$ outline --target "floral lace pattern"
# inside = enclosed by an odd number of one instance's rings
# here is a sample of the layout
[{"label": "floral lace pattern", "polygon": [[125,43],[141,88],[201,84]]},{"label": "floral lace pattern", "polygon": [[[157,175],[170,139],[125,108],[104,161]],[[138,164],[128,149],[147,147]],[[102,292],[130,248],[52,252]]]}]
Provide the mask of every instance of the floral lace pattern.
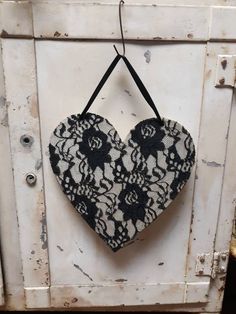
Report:
[{"label": "floral lace pattern", "polygon": [[87,113],[83,119],[79,121],[79,115],[72,115],[59,124],[51,136],[49,147],[51,166],[63,190],[75,208],[86,221],[113,250],[117,251],[155,220],[172,201],[180,191],[189,178],[195,159],[195,150],[192,138],[185,128],[175,121],[163,119],[164,124],[162,127],[155,118],[145,120],[137,124],[134,129],[130,131],[125,142],[122,142],[114,127],[104,118],[95,114]]}]

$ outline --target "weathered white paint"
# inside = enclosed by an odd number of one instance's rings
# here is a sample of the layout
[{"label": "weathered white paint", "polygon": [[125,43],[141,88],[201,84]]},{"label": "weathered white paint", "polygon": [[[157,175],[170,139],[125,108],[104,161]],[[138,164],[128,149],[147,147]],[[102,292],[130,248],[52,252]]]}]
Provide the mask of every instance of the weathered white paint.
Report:
[{"label": "weathered white paint", "polygon": [[0,238],[1,242],[2,264],[4,275],[4,282],[6,305],[5,309],[18,310],[24,309],[24,295],[23,284],[22,269],[20,253],[18,228],[14,194],[14,188],[12,168],[10,149],[7,105],[9,104],[5,100],[4,76],[2,64],[2,50],[0,50],[0,154],[1,158],[0,177]]},{"label": "weathered white paint", "polygon": [[28,37],[33,36],[32,12],[32,8],[29,1],[1,1],[0,6],[0,32],[3,37],[10,36],[15,36]]},{"label": "weathered white paint", "polygon": [[230,40],[235,41],[236,39],[236,21],[235,17],[236,13],[236,2],[235,2],[233,7],[216,7],[212,8],[212,22],[210,32],[210,38],[215,39],[221,38],[223,40]]},{"label": "weathered white paint", "polygon": [[[48,287],[49,283],[46,222],[44,202],[44,196],[42,174],[42,168],[39,166],[41,158],[39,125],[36,84],[35,59],[34,44],[33,40],[16,40],[7,39],[2,40],[3,50],[3,62],[5,78],[6,94],[6,100],[8,104],[8,121],[9,123],[12,164],[14,175],[14,184],[17,213],[19,225],[19,233],[24,280],[24,288],[37,287]],[[37,175],[37,184],[33,187],[28,186],[25,179],[27,173],[32,172]],[[33,138],[33,142],[31,146],[23,146],[20,140],[21,136],[26,134]],[[27,297],[26,307],[33,307],[34,302]],[[47,307],[49,300],[43,305]]]},{"label": "weathered white paint", "polygon": [[[199,253],[213,252],[214,246],[214,241],[217,223],[224,169],[227,140],[226,136],[227,134],[228,124],[232,99],[232,89],[221,89],[215,88],[215,81],[217,56],[228,47],[225,44],[208,44],[205,73],[205,79],[201,119],[198,158],[197,175],[195,184],[194,211],[194,217],[192,227],[192,232],[190,236],[191,245],[189,249],[190,253],[188,267],[191,269],[195,267],[195,256]],[[202,242],[206,242],[204,252],[202,249]],[[192,274],[189,278],[193,279]],[[198,226],[201,221],[201,227]],[[204,239],[208,239],[207,243]]]},{"label": "weathered white paint", "polygon": [[[227,148],[227,153],[225,159],[225,167],[223,184],[221,197],[220,210],[218,216],[218,223],[216,232],[215,245],[215,250],[218,251],[229,250],[231,237],[232,227],[234,222],[234,218],[236,202],[236,184],[235,180],[236,174],[236,141],[235,137],[236,131],[236,103],[235,92],[233,98],[231,109],[229,129],[226,135],[228,139]],[[220,311],[221,309],[224,291],[225,281],[225,275],[221,276],[218,276],[211,286],[209,297],[209,304],[208,309],[213,311],[214,310]],[[229,54],[235,53],[236,49],[236,45],[226,45]],[[218,299],[214,296],[218,295]]]},{"label": "weathered white paint", "polygon": [[[195,185],[194,210],[194,216],[190,238],[188,269],[192,270],[195,266],[196,262],[194,256],[199,253],[213,252],[215,244],[214,242],[216,236],[219,210],[221,202],[222,185],[224,181],[230,179],[225,177],[223,181],[226,154],[228,129],[231,110],[233,89],[229,88],[215,88],[215,81],[218,55],[226,54],[234,54],[236,48],[236,44],[213,43],[209,43],[206,56],[206,65],[204,73],[205,80],[203,96],[202,115],[200,131],[198,158],[197,177]],[[220,308],[222,300],[222,292],[215,289],[214,299],[219,301],[212,301],[210,309]],[[197,278],[189,271],[189,280],[201,280],[202,277]],[[229,249],[229,245],[222,245],[220,250],[224,251]],[[233,213],[229,211],[226,215],[232,222]],[[206,251],[202,251],[202,243],[205,242]],[[224,236],[219,234],[219,238]],[[225,282],[221,280],[221,285]]]},{"label": "weathered white paint", "polygon": [[[109,63],[115,55],[109,43],[83,43],[45,42],[39,41],[36,46],[38,77],[38,86],[42,141],[48,228],[49,235],[50,272],[52,285],[98,285],[109,286],[117,280],[124,280],[123,286],[131,284],[141,285],[147,289],[149,284],[153,283],[154,278],[158,278],[158,282],[166,283],[171,285],[185,280],[185,266],[188,247],[189,229],[191,218],[192,192],[193,180],[189,182],[187,187],[172,206],[162,215],[158,221],[139,236],[141,240],[115,254],[110,251],[79,216],[62,193],[55,179],[50,167],[47,151],[48,141],[51,133],[56,125],[69,114],[81,112],[86,102]],[[148,87],[162,115],[178,120],[188,128],[193,136],[197,145],[199,126],[205,52],[205,46],[201,45],[194,47],[188,45],[162,46],[148,46],[128,45],[127,50],[133,65],[138,71],[145,82],[149,82]],[[122,62],[117,67],[92,107],[91,111],[104,115],[114,124],[122,138],[126,137],[127,132],[140,120],[153,115],[142,97]],[[147,63],[144,54],[148,49],[151,53],[151,61]],[[95,305],[98,299],[88,295],[88,300]],[[130,304],[129,295],[127,294],[123,304]],[[198,69],[193,71],[191,77],[187,76],[190,69]],[[176,55],[181,56],[177,65],[175,59]],[[95,271],[93,260],[96,261],[96,267],[100,271]],[[119,287],[115,286],[116,294],[120,293]],[[92,75],[88,75],[88,68],[92,69]],[[62,71],[60,64],[67,64]],[[64,227],[63,234],[61,230],[62,223]],[[145,264],[146,272],[142,271]],[[157,283],[156,296],[159,288]],[[171,273],[166,269],[172,269]]]},{"label": "weathered white paint", "polygon": [[[204,282],[200,284],[188,284],[188,287],[183,283],[163,284],[149,284],[144,286],[135,284],[133,285],[118,284],[114,285],[100,286],[52,286],[50,290],[52,299],[52,306],[57,308],[62,307],[67,308],[76,307],[93,306],[95,301],[97,306],[116,306],[123,305],[127,306],[132,305],[157,304],[167,304],[171,302],[174,304],[179,304],[190,302],[195,303],[198,299],[200,293],[201,297],[201,301],[206,303],[207,299],[205,295],[208,288]],[[188,292],[185,297],[184,291],[188,288]],[[117,298],[113,298],[115,294]],[[118,289],[119,293],[116,293]],[[129,298],[126,298],[128,294]]]},{"label": "weathered white paint", "polygon": [[[110,4],[82,4],[74,3],[70,5],[61,3],[57,5],[48,3],[34,3],[33,7],[34,21],[34,35],[38,38],[87,38],[120,39],[120,33],[118,19],[118,6]],[[136,5],[131,5],[127,3],[122,10],[123,16],[124,34],[126,39],[139,39],[158,40],[162,39],[175,40],[205,40],[208,36],[208,26],[210,13],[210,9],[206,7],[180,6],[164,6],[148,4]],[[96,32],[94,31],[96,26]]]}]

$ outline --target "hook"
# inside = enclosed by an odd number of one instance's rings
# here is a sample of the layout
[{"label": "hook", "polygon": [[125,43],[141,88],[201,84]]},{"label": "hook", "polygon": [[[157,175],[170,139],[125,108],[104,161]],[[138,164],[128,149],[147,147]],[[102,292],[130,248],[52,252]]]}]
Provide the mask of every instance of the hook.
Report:
[{"label": "hook", "polygon": [[[122,42],[123,48],[123,54],[121,55],[125,56],[125,45],[123,32],[122,21],[121,10],[121,6],[124,5],[125,2],[122,0],[120,0],[119,5],[119,17],[120,29]],[[120,55],[115,45],[113,45],[114,48],[118,55]]]}]

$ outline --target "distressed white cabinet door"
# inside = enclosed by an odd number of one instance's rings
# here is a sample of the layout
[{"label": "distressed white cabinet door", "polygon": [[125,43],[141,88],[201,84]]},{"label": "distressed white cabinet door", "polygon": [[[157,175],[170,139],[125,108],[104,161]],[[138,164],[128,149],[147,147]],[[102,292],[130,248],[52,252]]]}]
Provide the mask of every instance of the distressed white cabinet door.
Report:
[{"label": "distressed white cabinet door", "polygon": [[[2,40],[5,83],[16,207],[17,211],[26,303],[27,308],[56,307],[54,308],[132,305],[153,305],[157,309],[201,311],[215,312],[220,310],[225,272],[211,282],[210,270],[196,273],[195,268],[197,256],[202,253],[211,254],[215,251],[226,251],[226,261],[232,223],[236,187],[230,175],[236,175],[234,142],[235,108],[232,104],[233,88],[215,87],[229,79],[228,67],[218,62],[222,55],[228,60],[236,54],[236,43],[209,43],[209,39],[231,39],[234,33],[226,33],[223,25],[219,23],[219,8],[189,6],[127,5],[124,14],[126,38],[133,40],[127,43],[127,56],[137,71],[150,93],[161,115],[180,122],[188,129],[194,140],[197,151],[197,160],[190,179],[184,189],[168,209],[130,245],[114,254],[82,219],[62,192],[51,170],[48,149],[50,135],[59,122],[69,115],[81,112],[104,72],[115,55],[110,39],[114,40],[120,37],[118,23],[114,22],[117,17],[117,7],[110,5],[96,5],[35,2],[32,9],[28,3],[9,3],[5,7],[9,17],[20,11],[20,16],[27,16],[28,20],[17,28],[4,18],[4,37],[28,37],[28,39],[6,38]],[[139,121],[154,116],[137,88],[124,64],[120,62],[92,106],[91,111],[106,117],[116,128],[122,139]],[[29,186],[25,179],[28,172],[38,176],[35,186]],[[223,10],[232,17],[231,7]],[[167,28],[166,20],[172,22]],[[166,42],[175,39],[175,44]],[[33,24],[30,18],[33,12]]]},{"label": "distressed white cabinet door", "polygon": [[[36,46],[38,93],[40,114],[47,220],[51,285],[52,306],[89,306],[128,305],[186,303],[186,267],[193,198],[194,172],[188,184],[171,206],[146,230],[139,235],[133,244],[116,253],[112,252],[78,215],[62,192],[51,170],[48,155],[48,145],[50,134],[60,121],[71,114],[81,112],[99,80],[116,53],[110,43],[37,41]],[[127,44],[127,55],[147,86],[162,116],[179,121],[191,132],[197,148],[198,142],[206,48],[206,44],[149,45]],[[120,62],[89,111],[95,112],[107,118],[115,127],[123,139],[131,128],[141,120],[154,116],[140,94],[124,64]],[[204,292],[190,296],[189,302],[206,301],[209,280],[201,279],[193,288]],[[191,285],[187,288],[191,292]]]}]

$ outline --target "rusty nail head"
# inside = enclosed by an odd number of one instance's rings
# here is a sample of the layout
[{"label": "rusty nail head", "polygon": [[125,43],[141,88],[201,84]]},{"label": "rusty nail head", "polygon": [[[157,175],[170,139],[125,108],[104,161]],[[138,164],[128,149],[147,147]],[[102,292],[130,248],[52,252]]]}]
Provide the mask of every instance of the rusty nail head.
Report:
[{"label": "rusty nail head", "polygon": [[26,176],[26,180],[27,184],[31,186],[35,185],[35,184],[37,180],[37,176],[33,173],[28,173]]}]

